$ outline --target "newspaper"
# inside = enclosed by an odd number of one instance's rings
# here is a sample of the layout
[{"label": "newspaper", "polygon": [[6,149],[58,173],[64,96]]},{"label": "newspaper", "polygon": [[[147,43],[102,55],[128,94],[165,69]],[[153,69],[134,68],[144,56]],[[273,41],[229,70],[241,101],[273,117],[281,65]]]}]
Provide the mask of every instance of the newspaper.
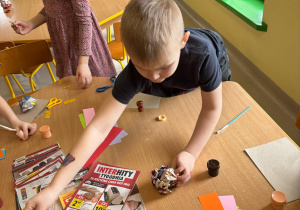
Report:
[{"label": "newspaper", "polygon": [[84,178],[65,210],[73,210],[77,209],[86,210],[102,209],[111,210],[122,210],[127,200],[128,196],[131,192],[136,182],[139,175],[140,175],[140,171],[133,170],[105,164],[95,161],[92,165],[88,173]]}]

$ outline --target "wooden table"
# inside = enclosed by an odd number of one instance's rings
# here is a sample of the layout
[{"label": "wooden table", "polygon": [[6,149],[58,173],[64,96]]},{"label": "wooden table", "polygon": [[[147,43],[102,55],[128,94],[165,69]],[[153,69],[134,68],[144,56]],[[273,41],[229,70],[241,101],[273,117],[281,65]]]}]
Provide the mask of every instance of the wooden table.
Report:
[{"label": "wooden table", "polygon": [[[18,0],[9,0],[13,4],[11,13],[4,13],[1,7],[0,10],[0,27],[1,31],[0,36],[0,42],[9,41],[13,41],[16,43],[24,43],[33,41],[38,40],[45,40],[50,41],[48,30],[46,24],[45,24],[34,30],[28,34],[23,36],[15,33],[11,27],[9,21],[22,20],[28,20],[32,18],[37,15],[39,11],[43,8],[43,4],[42,0],[32,0],[28,1]],[[123,10],[129,1],[130,0],[89,0],[90,4],[96,16],[98,21],[100,22],[110,17]],[[120,21],[121,16],[118,17],[100,26],[104,29],[115,22]]]},{"label": "wooden table", "polygon": [[[151,184],[150,171],[164,164],[170,164],[175,155],[184,149],[191,136],[201,107],[201,98],[199,89],[185,95],[169,98],[162,98],[158,109],[147,109],[143,112],[139,112],[135,109],[126,109],[118,121],[118,126],[129,134],[118,144],[110,146],[102,153],[98,160],[104,163],[142,171],[137,183],[147,209],[202,209],[197,196],[215,192],[219,195],[234,195],[237,205],[244,210],[271,210],[270,201],[271,194],[274,190],[245,152],[244,149],[256,146],[288,136],[236,82],[224,82],[223,87],[223,111],[216,130],[225,125],[251,104],[252,108],[223,132],[217,135],[213,134],[197,161],[196,161],[191,180],[184,186],[174,189],[172,195],[160,195]],[[76,102],[52,108],[51,119],[40,117],[35,120],[39,127],[45,124],[51,125],[52,137],[46,140],[41,138],[39,131],[27,141],[19,141],[13,132],[0,130],[1,148],[6,148],[6,158],[0,161],[1,167],[0,180],[0,196],[4,201],[4,206],[15,206],[11,169],[12,161],[17,158],[56,143],[58,141],[65,152],[67,152],[83,130],[79,120],[78,115],[83,109],[92,107],[97,108],[106,95],[110,94],[111,89],[102,93],[96,93],[95,88],[111,84],[109,78],[94,78],[92,87],[88,89],[78,89],[75,84],[74,77],[66,77],[61,85],[55,83],[33,94],[34,99],[48,99],[56,97],[66,100],[76,98]],[[208,175],[206,164],[209,159],[218,159],[221,165],[220,174],[213,178]],[[291,210],[300,209],[300,200],[286,204],[285,210]],[[164,114],[168,117],[164,123],[154,120],[159,114]],[[72,88],[64,89],[69,84]]]}]

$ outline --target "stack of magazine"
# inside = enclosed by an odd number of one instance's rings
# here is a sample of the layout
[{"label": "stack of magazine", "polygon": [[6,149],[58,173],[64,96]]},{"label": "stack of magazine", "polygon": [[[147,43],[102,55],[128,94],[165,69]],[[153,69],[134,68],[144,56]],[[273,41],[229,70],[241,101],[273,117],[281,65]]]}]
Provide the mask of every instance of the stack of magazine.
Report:
[{"label": "stack of magazine", "polygon": [[[51,210],[71,210],[75,209],[94,210],[144,210],[146,209],[138,188],[136,182],[140,172],[138,171],[105,164],[95,161],[90,168],[84,168],[80,170],[69,184],[61,193],[56,202],[52,205]],[[12,171],[13,175],[16,198],[16,205],[18,210],[24,209],[27,201],[42,190],[49,185],[55,174],[59,168],[65,157],[65,153],[61,149],[58,144],[56,144],[19,158],[13,161]]]}]

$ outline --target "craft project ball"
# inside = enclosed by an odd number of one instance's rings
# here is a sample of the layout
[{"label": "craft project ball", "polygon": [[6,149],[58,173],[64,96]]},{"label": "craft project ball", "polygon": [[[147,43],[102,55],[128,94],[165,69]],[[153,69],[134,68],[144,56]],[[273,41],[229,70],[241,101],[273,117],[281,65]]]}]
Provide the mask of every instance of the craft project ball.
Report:
[{"label": "craft project ball", "polygon": [[139,106],[137,107],[143,106],[143,101],[137,101],[136,105]]},{"label": "craft project ball", "polygon": [[139,106],[138,109],[139,112],[143,112],[144,111],[144,107],[143,106]]}]

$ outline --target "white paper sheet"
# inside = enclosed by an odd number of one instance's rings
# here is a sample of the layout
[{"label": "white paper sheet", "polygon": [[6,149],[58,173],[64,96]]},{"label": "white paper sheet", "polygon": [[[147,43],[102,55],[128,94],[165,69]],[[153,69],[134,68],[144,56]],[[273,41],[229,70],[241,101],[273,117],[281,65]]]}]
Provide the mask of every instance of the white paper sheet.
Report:
[{"label": "white paper sheet", "polygon": [[251,148],[245,150],[264,176],[273,187],[276,190],[281,191],[285,193],[287,197],[287,202],[291,202],[300,198],[300,150],[288,139],[285,136],[284,138],[255,147]]}]

